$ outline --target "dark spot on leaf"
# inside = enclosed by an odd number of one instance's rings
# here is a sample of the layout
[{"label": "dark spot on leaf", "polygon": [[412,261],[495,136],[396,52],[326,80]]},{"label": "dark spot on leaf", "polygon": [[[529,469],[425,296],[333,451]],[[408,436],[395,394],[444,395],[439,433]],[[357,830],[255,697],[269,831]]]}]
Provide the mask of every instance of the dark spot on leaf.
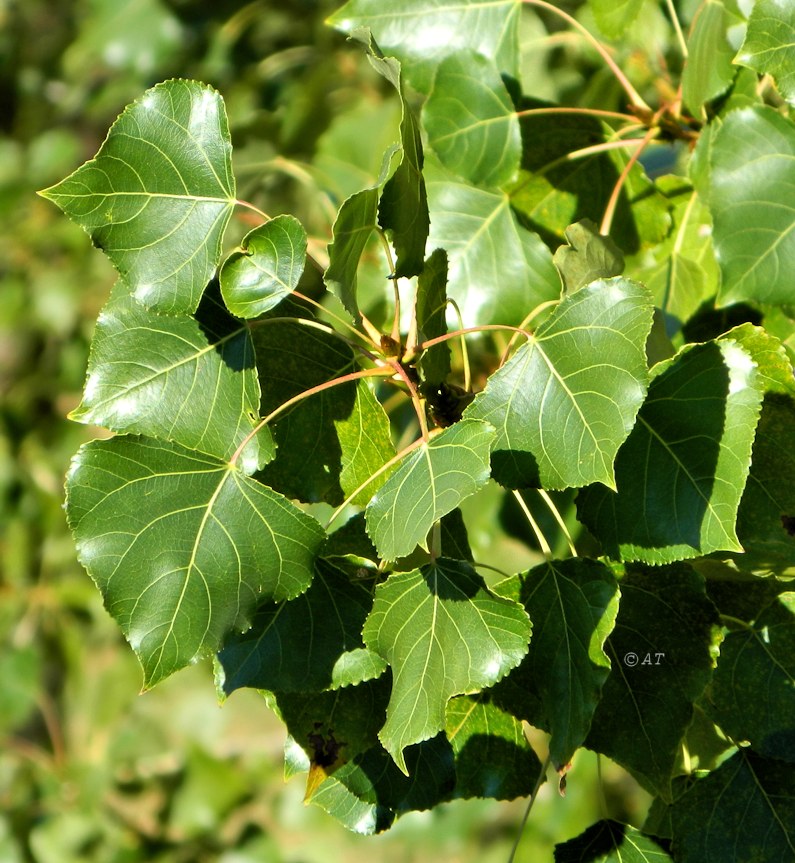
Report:
[{"label": "dark spot on leaf", "polygon": [[784,529],[790,536],[795,536],[795,516],[787,515],[781,515],[781,522]]},{"label": "dark spot on leaf", "polygon": [[[328,737],[324,737],[321,733],[311,733],[307,735],[312,751],[312,764],[325,768],[332,766],[339,761],[341,748],[346,745],[346,741],[336,741],[333,730],[329,728]],[[321,723],[315,723],[313,727],[318,728]]]}]

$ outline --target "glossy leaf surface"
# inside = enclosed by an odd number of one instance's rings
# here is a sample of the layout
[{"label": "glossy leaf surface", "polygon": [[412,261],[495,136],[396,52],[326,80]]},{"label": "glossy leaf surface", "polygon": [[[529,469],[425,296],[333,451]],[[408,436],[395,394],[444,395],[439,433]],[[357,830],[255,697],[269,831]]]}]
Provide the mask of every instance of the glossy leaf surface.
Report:
[{"label": "glossy leaf surface", "polygon": [[410,745],[430,738],[445,726],[445,711],[448,700],[455,695],[492,685],[519,663],[526,652],[530,633],[530,622],[519,604],[492,594],[468,563],[439,559],[435,563],[411,572],[393,574],[377,588],[374,606],[364,628],[364,639],[367,646],[382,656],[392,666],[393,682],[386,721],[378,737],[402,771],[407,770],[404,750]]},{"label": "glossy leaf surface", "polygon": [[41,192],[88,232],[94,244],[106,253],[135,297],[148,307],[165,313],[192,313],[220,260],[222,237],[235,200],[235,184],[231,166],[231,146],[223,100],[211,87],[191,81],[174,80],[156,85],[126,109],[111,128],[97,156],[57,185]]},{"label": "glossy leaf surface", "polygon": [[655,840],[629,825],[610,820],[603,820],[593,825],[578,837],[556,846],[554,858],[555,863],[611,863],[671,863],[672,859]]},{"label": "glossy leaf surface", "polygon": [[110,614],[116,619],[142,663],[147,688],[155,685],[173,672],[218,649],[222,638],[232,629],[245,627],[261,598],[285,599],[305,591],[312,578],[313,557],[324,535],[318,523],[281,496],[221,460],[185,449],[177,444],[132,436],[87,443],[74,458],[67,480],[67,513],[81,560],[100,589]]},{"label": "glossy leaf surface", "polygon": [[757,0],[750,14],[745,40],[737,57],[737,62],[749,67],[761,74],[769,74],[773,76],[781,93],[790,104],[795,103],[795,7],[788,3],[777,0]]}]

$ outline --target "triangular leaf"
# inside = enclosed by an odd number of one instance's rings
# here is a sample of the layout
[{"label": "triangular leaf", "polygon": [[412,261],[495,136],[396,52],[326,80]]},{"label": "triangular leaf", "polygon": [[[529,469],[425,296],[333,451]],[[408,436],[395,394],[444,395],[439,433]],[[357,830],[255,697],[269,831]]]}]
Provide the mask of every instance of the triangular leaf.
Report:
[{"label": "triangular leaf", "polygon": [[472,51],[462,50],[445,58],[437,69],[432,91],[423,108],[422,118],[429,144],[446,168],[475,185],[498,187],[510,181],[518,169],[522,151],[520,130],[513,103],[494,61]]},{"label": "triangular leaf", "polygon": [[459,304],[465,326],[493,323],[519,325],[530,312],[541,303],[557,299],[560,293],[560,281],[549,250],[538,235],[522,227],[513,213],[508,195],[502,191],[477,188],[459,179],[429,158],[425,167],[431,223],[427,249],[444,248],[449,257],[449,277],[448,294]]},{"label": "triangular leaf", "polygon": [[795,592],[785,592],[780,594],[747,628],[730,632],[723,641],[717,669],[705,694],[704,705],[711,718],[735,741],[749,741],[757,753],[793,763],[795,759],[795,613]]},{"label": "triangular leaf", "polygon": [[647,398],[638,415],[638,422],[615,460],[617,492],[596,485],[581,492],[577,501],[579,517],[602,543],[607,553],[617,559],[664,563],[718,551],[741,551],[734,527],[750,465],[751,449],[762,400],[754,361],[735,341],[724,340],[687,347],[670,361],[656,365]]},{"label": "triangular leaf", "polygon": [[[434,69],[443,58],[462,48],[470,48],[495,61],[500,71],[518,79],[519,71],[518,28],[521,6],[520,0],[495,0],[487,5],[477,4],[463,6],[458,0],[404,0],[399,4],[384,4],[382,0],[350,0],[327,20],[329,24],[347,33],[352,33],[363,26],[371,28],[376,40],[383,50],[404,62],[409,80],[415,88],[424,93],[430,90]],[[426,33],[430,38],[417,39],[417,33]]]},{"label": "triangular leaf", "polygon": [[672,863],[673,859],[660,846],[655,840],[629,825],[610,820],[603,820],[593,825],[576,838],[555,846],[554,859],[555,863]]},{"label": "triangular leaf", "polygon": [[682,740],[693,716],[693,704],[711,678],[719,623],[717,612],[705,595],[703,579],[685,565],[630,573],[620,580],[621,600],[615,627],[608,639],[606,650],[613,666],[603,690],[584,746],[606,755],[631,770],[644,786],[670,800],[670,784]]},{"label": "triangular leaf", "polygon": [[527,655],[519,666],[496,687],[495,696],[499,704],[508,707],[514,715],[548,731],[551,735],[549,750],[553,766],[557,770],[564,768],[585,739],[605,681],[610,670],[610,660],[602,648],[614,625],[618,607],[619,593],[615,578],[607,567],[596,561],[574,558],[545,563],[519,576],[515,576],[497,585],[496,590],[499,594],[521,602],[533,622],[534,632]]},{"label": "triangular leaf", "polygon": [[[253,349],[247,328],[229,316],[215,296],[206,293],[195,319],[185,315],[164,316],[149,311],[130,297],[122,284],[118,284],[99,317],[92,345],[83,400],[70,418],[112,429],[162,438],[228,460],[256,426],[259,415],[259,389]],[[262,428],[246,446],[242,465],[249,474],[273,457],[273,442],[268,428]]]},{"label": "triangular leaf", "polygon": [[792,283],[790,277],[790,263],[795,257],[795,206],[789,191],[795,183],[795,124],[772,108],[766,106],[738,110],[730,113],[714,134],[710,154],[711,165],[709,203],[714,222],[714,242],[723,277],[719,298],[722,305],[745,301],[787,304],[792,302]]},{"label": "triangular leaf", "polygon": [[682,863],[701,863],[705,861],[748,860],[784,862],[795,858],[795,840],[790,826],[795,823],[795,788],[792,765],[759,756],[751,750],[744,749],[739,751],[716,770],[697,782],[674,803],[671,814],[673,830],[673,852],[676,860]]},{"label": "triangular leaf", "polygon": [[488,695],[454,697],[448,704],[446,712],[446,731],[453,748],[455,759],[456,781],[454,798],[465,799],[476,797],[508,800],[531,795],[543,766],[525,736],[522,724],[491,701]]},{"label": "triangular leaf", "polygon": [[629,433],[646,392],[645,341],[651,327],[652,307],[646,288],[636,283],[621,278],[598,281],[564,298],[555,311],[500,370],[493,374],[464,416],[487,420],[498,429],[492,457],[493,477],[511,489],[540,484],[548,488],[578,487],[595,481],[614,486],[613,462],[619,447]]},{"label": "triangular leaf", "polygon": [[122,437],[85,444],[73,460],[67,479],[67,513],[81,561],[100,589],[110,614],[117,620],[143,665],[147,688],[201,657],[217,650],[228,631],[246,626],[256,604],[264,598],[285,599],[303,592],[311,581],[314,555],[324,536],[319,524],[280,495],[245,475],[232,465],[174,444],[143,438]]},{"label": "triangular leaf", "polygon": [[736,62],[749,67],[761,74],[769,74],[773,76],[781,93],[790,104],[795,104],[795,5],[777,0],[757,0],[749,17],[745,40],[736,58]]},{"label": "triangular leaf", "polygon": [[445,707],[451,697],[492,685],[519,663],[526,652],[530,633],[530,622],[521,606],[491,593],[469,564],[441,559],[413,572],[393,574],[377,588],[374,606],[363,630],[365,644],[386,659],[392,668],[393,682],[386,722],[378,737],[402,771],[408,771],[404,751],[407,746],[428,739],[445,726]]},{"label": "triangular leaf", "polygon": [[382,557],[390,561],[409,555],[419,543],[424,541],[433,524],[484,485],[489,477],[489,454],[495,433],[493,426],[478,420],[463,420],[438,434],[408,455],[371,500],[366,510],[367,530]]},{"label": "triangular leaf", "polygon": [[218,655],[222,675],[221,686],[226,695],[242,686],[281,692],[317,692],[358,683],[378,676],[386,669],[383,660],[363,646],[361,629],[372,605],[372,588],[367,582],[353,580],[326,560],[318,560],[311,586],[298,597],[281,603],[264,605],[259,608],[248,631],[228,637]]},{"label": "triangular leaf", "polygon": [[282,215],[274,218],[250,232],[242,241],[240,250],[231,254],[224,263],[220,273],[220,281],[224,300],[231,313],[242,318],[253,318],[261,315],[273,308],[292,292],[297,285],[304,268],[307,242],[306,232],[300,222],[292,216]]},{"label": "triangular leaf", "polygon": [[173,80],[157,85],[125,109],[110,130],[98,154],[62,182],[42,192],[88,232],[94,244],[106,253],[137,299],[150,308],[167,313],[193,313],[220,259],[222,237],[235,201],[235,185],[231,164],[231,145],[223,100],[214,89],[194,81]]}]

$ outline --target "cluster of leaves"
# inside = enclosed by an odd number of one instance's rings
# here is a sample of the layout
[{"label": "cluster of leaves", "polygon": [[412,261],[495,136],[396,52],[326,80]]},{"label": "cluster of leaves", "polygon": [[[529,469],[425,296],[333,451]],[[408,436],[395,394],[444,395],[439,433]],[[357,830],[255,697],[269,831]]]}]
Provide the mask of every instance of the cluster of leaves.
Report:
[{"label": "cluster of leaves", "polygon": [[[67,477],[67,512],[81,559],[141,662],[147,688],[205,655],[215,655],[219,691],[258,688],[288,728],[287,773],[308,771],[307,796],[359,833],[383,830],[401,813],[457,798],[531,796],[547,772],[523,733],[522,721],[549,733],[549,761],[563,780],[580,746],[614,758],[656,797],[643,831],[605,821],[556,850],[561,861],[631,853],[639,860],[789,859],[794,849],[786,825],[795,819],[792,643],[795,596],[787,587],[795,565],[793,316],[788,264],[794,260],[792,36],[795,15],[772,0],[701,4],[684,36],[673,3],[663,4],[680,41],[633,83],[594,32],[628,50],[635,19],[665,14],[658,3],[590,1],[577,18],[542,0],[480,3],[350,1],[331,18],[332,25],[357,37],[399,107],[398,140],[386,143],[378,176],[340,201],[326,252],[292,215],[268,216],[238,197],[225,106],[216,90],[192,80],[170,80],[147,91],[117,119],[96,157],[44,194],[84,228],[121,276],[97,322],[83,399],[72,417],[117,433],[81,447]],[[549,104],[522,83],[522,28],[562,26],[599,52],[615,80],[594,107]],[[496,579],[470,549],[465,513],[495,483],[526,512],[540,550],[537,565]],[[554,555],[530,499],[549,505],[571,554]],[[227,254],[230,219],[236,207],[259,214],[256,226]],[[367,259],[381,245],[386,276],[374,303]],[[558,512],[553,499],[568,500],[576,493],[576,511]],[[322,271],[322,291],[311,291],[313,268]],[[575,521],[591,533],[571,536]]]}]

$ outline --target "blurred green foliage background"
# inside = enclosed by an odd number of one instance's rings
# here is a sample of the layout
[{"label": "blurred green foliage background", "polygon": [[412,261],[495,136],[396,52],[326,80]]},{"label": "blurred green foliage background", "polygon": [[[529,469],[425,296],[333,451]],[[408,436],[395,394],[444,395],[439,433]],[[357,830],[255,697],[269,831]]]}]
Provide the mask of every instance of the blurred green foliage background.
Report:
[{"label": "blurred green foliage background", "polygon": [[[338,4],[327,0],[256,0],[0,0],[0,590],[0,862],[5,863],[132,863],[139,861],[202,863],[333,863],[337,861],[506,861],[525,804],[459,803],[403,819],[389,834],[369,839],[349,834],[322,812],[302,805],[302,780],[281,781],[283,730],[255,692],[237,693],[221,708],[215,699],[209,665],[195,667],[140,696],[141,672],[90,580],[78,565],[61,509],[63,478],[73,451],[99,431],[69,422],[65,415],[79,403],[93,322],[115,279],[111,266],[51,204],[33,194],[65,176],[95,153],[115,115],[148,86],[172,76],[197,78],[217,86],[227,102],[241,194],[271,213],[292,212],[305,223],[321,260],[338,204],[376,175],[384,147],[394,138],[400,109],[363,62],[359,51],[322,23]],[[645,802],[624,774],[608,765],[599,794],[594,757],[582,751],[577,758],[565,801],[550,784],[543,787],[516,860],[550,860],[553,843],[575,836],[604,812],[639,823]],[[569,63],[562,78],[544,77],[545,96],[560,96],[555,87],[579,88],[589,75],[587,57],[580,78]],[[474,541],[494,543],[493,524],[475,525]],[[515,563],[519,545],[506,534],[499,538]],[[527,18],[528,45],[538,36],[538,22]],[[536,750],[545,757],[542,735]]]}]

